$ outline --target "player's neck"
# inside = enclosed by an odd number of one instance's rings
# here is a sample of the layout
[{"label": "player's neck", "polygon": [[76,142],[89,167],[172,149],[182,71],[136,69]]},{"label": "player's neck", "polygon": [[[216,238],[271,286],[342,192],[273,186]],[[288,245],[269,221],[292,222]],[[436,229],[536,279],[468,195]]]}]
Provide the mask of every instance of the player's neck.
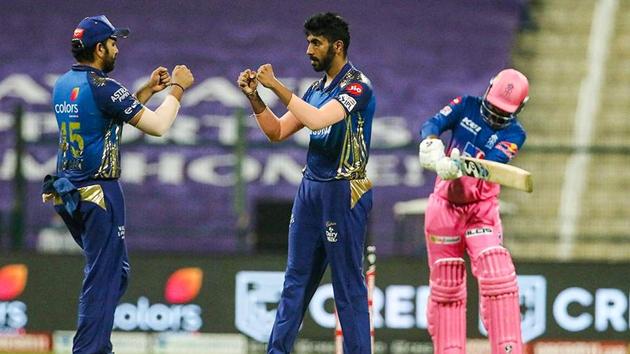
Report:
[{"label": "player's neck", "polygon": [[102,71],[104,67],[104,66],[101,61],[96,60],[91,62],[85,61],[78,61],[78,63],[79,65],[88,66],[96,69]]},{"label": "player's neck", "polygon": [[326,84],[330,84],[348,61],[347,58],[341,58],[339,57],[332,61],[330,68],[326,71]]}]

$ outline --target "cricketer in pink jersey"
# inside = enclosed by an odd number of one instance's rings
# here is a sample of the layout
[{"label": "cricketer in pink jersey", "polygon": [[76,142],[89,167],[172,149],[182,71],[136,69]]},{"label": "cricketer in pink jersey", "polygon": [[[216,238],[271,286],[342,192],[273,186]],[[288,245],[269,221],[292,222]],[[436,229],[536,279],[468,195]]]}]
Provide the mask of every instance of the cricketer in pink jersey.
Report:
[{"label": "cricketer in pink jersey", "polygon": [[[497,74],[492,80],[483,97],[467,96],[456,98],[423,125],[419,157],[422,166],[436,171],[438,175],[425,214],[425,233],[430,271],[430,294],[427,314],[429,331],[437,354],[456,354],[465,353],[466,339],[466,269],[463,257],[466,250],[471,260],[473,274],[479,282],[481,318],[487,330],[493,354],[504,353],[522,354],[519,299],[516,273],[509,251],[502,246],[502,228],[499,213],[500,185],[462,175],[459,166],[459,154],[505,163],[513,159],[526,139],[525,131],[516,117],[528,98],[528,80],[523,74],[513,69],[506,69]],[[451,131],[451,139],[445,156],[444,146],[439,136],[446,131]]]}]

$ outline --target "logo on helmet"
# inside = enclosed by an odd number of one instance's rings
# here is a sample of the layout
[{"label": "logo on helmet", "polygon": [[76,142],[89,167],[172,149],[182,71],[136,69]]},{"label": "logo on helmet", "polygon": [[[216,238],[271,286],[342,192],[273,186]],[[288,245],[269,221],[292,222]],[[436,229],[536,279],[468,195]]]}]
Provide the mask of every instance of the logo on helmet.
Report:
[{"label": "logo on helmet", "polygon": [[509,83],[506,87],[504,91],[505,96],[510,96],[514,88],[514,85],[511,83]]}]

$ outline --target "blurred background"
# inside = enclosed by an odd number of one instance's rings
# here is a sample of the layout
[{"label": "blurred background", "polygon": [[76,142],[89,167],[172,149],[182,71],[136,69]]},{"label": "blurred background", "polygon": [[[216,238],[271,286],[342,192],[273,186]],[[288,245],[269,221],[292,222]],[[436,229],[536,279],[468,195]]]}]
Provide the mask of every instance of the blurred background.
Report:
[{"label": "blurred background", "polygon": [[[422,214],[436,174],[421,169],[416,156],[421,124],[457,96],[483,94],[491,77],[505,67],[515,67],[530,79],[530,100],[519,117],[529,136],[513,164],[533,172],[534,192],[530,194],[504,188],[501,197],[505,244],[512,252],[520,276],[523,334],[531,353],[627,353],[630,334],[630,200],[626,193],[630,186],[630,0],[567,0],[317,1],[136,1],[132,2],[0,1],[0,144],[0,352],[70,352],[83,266],[82,255],[51,206],[41,203],[41,180],[55,169],[57,126],[50,104],[53,82],[73,64],[69,38],[82,18],[105,13],[115,26],[131,28],[131,36],[118,42],[120,51],[112,77],[131,89],[138,89],[155,67],[185,64],[194,72],[196,83],[186,94],[176,124],[164,138],[152,138],[129,126],[124,129],[121,178],[127,205],[126,239],[132,265],[131,285],[117,310],[114,340],[116,353],[262,353],[273,321],[286,265],[287,229],[293,197],[300,180],[308,143],[307,130],[280,144],[270,144],[256,126],[247,103],[235,83],[239,71],[272,62],[276,75],[299,95],[318,77],[308,62],[302,24],[312,13],[336,11],[350,23],[349,60],[372,80],[377,102],[368,175],[375,184],[367,243],[376,246],[377,266],[375,305],[376,353],[432,353],[425,312],[428,281]],[[308,309],[295,353],[333,353],[334,321],[332,287],[327,274]],[[479,325],[475,281],[471,277],[468,305],[469,352],[487,353],[485,330]],[[284,108],[271,93],[262,91],[263,99],[279,114]],[[157,94],[147,105],[156,108],[163,96]]]}]

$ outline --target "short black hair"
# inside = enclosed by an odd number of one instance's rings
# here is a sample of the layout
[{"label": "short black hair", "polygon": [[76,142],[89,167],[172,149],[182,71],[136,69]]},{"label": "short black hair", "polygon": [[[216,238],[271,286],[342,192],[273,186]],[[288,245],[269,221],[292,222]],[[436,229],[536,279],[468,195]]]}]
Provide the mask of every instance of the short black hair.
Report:
[{"label": "short black hair", "polygon": [[350,36],[348,24],[340,15],[329,12],[324,13],[318,13],[308,18],[304,24],[305,35],[324,36],[331,44],[340,39],[344,44],[344,55],[346,55],[350,44]]},{"label": "short black hair", "polygon": [[96,47],[99,43],[106,45],[107,38],[106,40],[99,42],[94,45],[90,47],[84,47],[81,41],[77,40],[72,40],[72,46],[71,50],[73,56],[77,62],[93,62],[95,58],[94,55],[94,51]]}]

